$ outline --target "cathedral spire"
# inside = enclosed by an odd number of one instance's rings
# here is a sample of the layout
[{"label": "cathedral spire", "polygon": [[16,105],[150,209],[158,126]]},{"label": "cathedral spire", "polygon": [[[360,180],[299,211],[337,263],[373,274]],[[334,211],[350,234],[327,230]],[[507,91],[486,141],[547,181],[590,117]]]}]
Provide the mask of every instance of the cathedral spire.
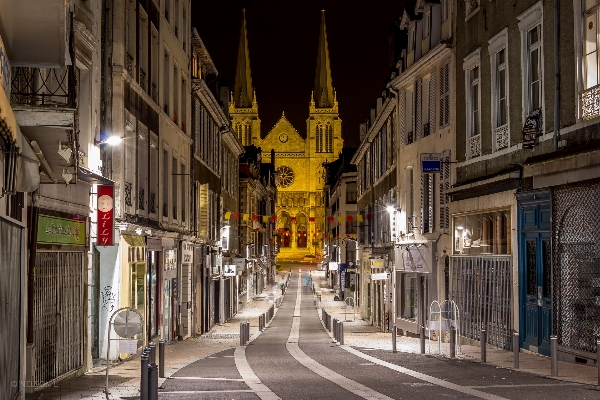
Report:
[{"label": "cathedral spire", "polygon": [[313,94],[316,108],[332,108],[334,105],[333,85],[332,84],[330,62],[327,39],[325,20],[325,11],[323,8],[321,16],[321,22],[319,38],[319,44],[317,62],[315,85]]},{"label": "cathedral spire", "polygon": [[254,101],[254,89],[252,83],[248,45],[246,24],[245,13],[245,9],[243,9],[242,23],[240,33],[240,39],[238,51],[237,65],[235,79],[234,92],[233,94],[235,107],[240,108],[251,108]]}]

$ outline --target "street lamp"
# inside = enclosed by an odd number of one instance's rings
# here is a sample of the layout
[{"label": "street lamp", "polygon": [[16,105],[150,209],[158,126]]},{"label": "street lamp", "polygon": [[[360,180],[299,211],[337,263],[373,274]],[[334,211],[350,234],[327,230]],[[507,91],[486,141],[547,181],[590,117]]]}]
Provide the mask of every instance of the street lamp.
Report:
[{"label": "street lamp", "polygon": [[95,144],[99,146],[102,145],[106,144],[111,146],[115,146],[121,143],[124,139],[123,137],[116,135],[113,134],[104,140],[100,141],[96,141]]}]

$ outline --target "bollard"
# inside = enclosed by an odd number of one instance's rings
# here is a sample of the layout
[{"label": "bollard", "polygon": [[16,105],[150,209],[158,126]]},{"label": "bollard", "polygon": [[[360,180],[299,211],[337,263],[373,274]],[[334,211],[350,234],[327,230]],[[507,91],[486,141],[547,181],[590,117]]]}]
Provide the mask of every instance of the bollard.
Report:
[{"label": "bollard", "polygon": [[337,320],[335,317],[333,320],[333,330],[334,342],[337,342]]},{"label": "bollard", "polygon": [[156,345],[154,342],[150,342],[149,346],[148,346],[150,350],[150,363],[153,364],[156,362]]},{"label": "bollard", "polygon": [[149,393],[148,400],[158,400],[158,368],[155,363],[151,363],[148,367],[148,383]]},{"label": "bollard", "polygon": [[240,323],[239,330],[240,328],[240,346],[244,346],[245,344],[245,323]]},{"label": "bollard", "polygon": [[520,345],[519,337],[519,333],[514,331],[513,336],[513,349],[514,365],[514,369],[519,369]]},{"label": "bollard", "polygon": [[158,369],[159,371],[159,377],[164,379],[165,375],[164,371],[165,363],[165,340],[160,338],[158,347],[159,359]]},{"label": "bollard", "polygon": [[480,336],[480,344],[481,350],[480,348],[481,361],[485,363],[486,361],[486,345],[487,337],[486,330],[482,328]]},{"label": "bollard", "polygon": [[340,322],[340,341],[339,339],[340,345],[344,345],[344,326],[342,322]]},{"label": "bollard", "polygon": [[397,335],[396,324],[393,324],[392,333],[392,349],[393,353],[396,353],[397,351]]},{"label": "bollard", "polygon": [[600,387],[600,340],[597,340],[597,356],[598,374],[598,384]]},{"label": "bollard", "polygon": [[558,376],[558,369],[557,348],[557,336],[553,335],[552,334],[550,338],[551,356],[551,376]]},{"label": "bollard", "polygon": [[248,320],[244,325],[244,345],[248,344],[249,343],[250,335],[250,323]]},{"label": "bollard", "polygon": [[456,330],[453,325],[450,330],[450,358],[454,358],[456,353]]},{"label": "bollard", "polygon": [[425,354],[425,328],[424,326],[420,326],[420,354]]},{"label": "bollard", "polygon": [[259,331],[261,331],[262,332],[264,328],[264,315],[260,315],[259,318]]},{"label": "bollard", "polygon": [[140,392],[140,400],[148,400],[148,380],[149,376],[148,371],[149,359],[149,355],[144,351],[142,351],[141,358],[141,369]]}]

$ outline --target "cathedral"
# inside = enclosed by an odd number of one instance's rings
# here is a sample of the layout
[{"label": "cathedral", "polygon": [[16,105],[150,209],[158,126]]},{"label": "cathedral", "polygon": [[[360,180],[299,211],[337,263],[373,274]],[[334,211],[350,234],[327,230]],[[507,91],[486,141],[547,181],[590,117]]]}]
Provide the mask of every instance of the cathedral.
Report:
[{"label": "cathedral", "polygon": [[323,163],[335,160],[342,151],[341,122],[338,111],[338,104],[332,82],[324,10],[322,10],[318,49],[315,83],[309,103],[305,139],[286,118],[284,112],[279,120],[263,139],[260,130],[260,121],[255,91],[252,84],[245,15],[242,19],[234,89],[229,109],[232,126],[244,146],[255,145],[262,149],[263,162],[271,162],[271,150],[274,150],[275,166],[278,173],[277,236],[281,250],[277,259],[296,260],[311,256],[318,257],[321,253],[325,228],[325,203],[323,197],[324,176]]}]

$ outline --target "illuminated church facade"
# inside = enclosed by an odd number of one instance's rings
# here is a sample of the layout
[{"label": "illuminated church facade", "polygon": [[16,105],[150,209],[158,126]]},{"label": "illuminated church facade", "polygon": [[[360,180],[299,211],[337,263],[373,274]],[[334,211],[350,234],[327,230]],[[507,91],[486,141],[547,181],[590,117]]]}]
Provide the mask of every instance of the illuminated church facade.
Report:
[{"label": "illuminated church facade", "polygon": [[271,149],[275,152],[275,167],[278,173],[277,229],[280,252],[277,259],[301,259],[308,255],[317,256],[321,254],[325,224],[325,205],[323,197],[324,176],[322,163],[334,161],[342,151],[343,145],[337,99],[332,83],[324,11],[322,11],[319,39],[315,85],[309,103],[308,115],[305,138],[292,126],[283,113],[280,119],[263,139],[260,133],[260,122],[255,92],[252,85],[245,16],[242,21],[234,90],[229,108],[232,126],[244,146],[254,144],[262,149],[263,162],[271,162]]}]

